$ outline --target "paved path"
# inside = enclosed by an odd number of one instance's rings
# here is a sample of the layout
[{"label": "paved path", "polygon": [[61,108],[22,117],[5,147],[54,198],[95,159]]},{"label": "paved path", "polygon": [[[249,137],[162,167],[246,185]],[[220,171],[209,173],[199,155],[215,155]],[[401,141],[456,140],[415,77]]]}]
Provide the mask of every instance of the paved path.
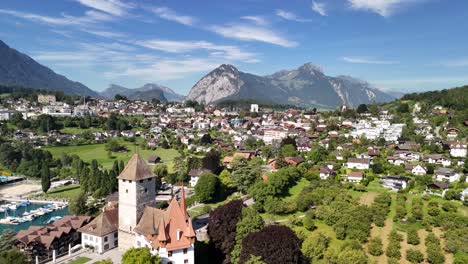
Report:
[{"label": "paved path", "polygon": [[[66,255],[57,259],[56,263],[59,264],[64,264],[69,263],[74,260],[75,260],[80,257],[86,257],[92,259],[89,261],[85,263],[87,264],[91,264],[98,261],[108,259],[110,258],[112,260],[113,264],[121,264],[122,252],[118,252],[118,248],[114,248],[102,254],[91,252],[91,251],[87,249],[83,249],[78,251],[74,253],[70,256]],[[50,264],[53,262],[51,261],[47,263]]]}]

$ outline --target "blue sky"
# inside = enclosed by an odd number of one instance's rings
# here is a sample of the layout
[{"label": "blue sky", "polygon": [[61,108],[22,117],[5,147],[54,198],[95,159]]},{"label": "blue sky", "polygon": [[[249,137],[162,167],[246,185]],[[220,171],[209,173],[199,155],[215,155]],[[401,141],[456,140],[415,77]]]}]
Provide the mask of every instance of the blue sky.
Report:
[{"label": "blue sky", "polygon": [[102,90],[112,83],[134,88],[149,82],[163,84],[185,95],[195,82],[211,70],[223,63],[230,63],[243,71],[261,75],[270,74],[282,69],[293,69],[307,62],[321,66],[327,75],[349,75],[366,80],[377,87],[388,90],[403,92],[447,88],[468,83],[468,0],[299,0],[191,1],[123,0],[1,0],[0,5],[0,39],[56,71],[95,90]]}]

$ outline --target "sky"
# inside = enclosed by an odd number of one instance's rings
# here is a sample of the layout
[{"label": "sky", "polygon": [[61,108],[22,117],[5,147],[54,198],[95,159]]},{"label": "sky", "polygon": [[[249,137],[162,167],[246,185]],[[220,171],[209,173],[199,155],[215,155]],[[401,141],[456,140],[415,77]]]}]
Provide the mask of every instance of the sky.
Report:
[{"label": "sky", "polygon": [[170,1],[148,0],[1,0],[0,5],[0,40],[74,81],[78,81],[95,90],[102,91],[112,83],[131,88],[139,87],[146,83],[156,83],[167,86],[184,95],[199,79],[222,63],[232,64],[242,71],[260,75],[267,75],[283,69],[293,69],[310,62],[321,67],[328,76],[348,75],[365,80],[381,90],[408,92],[448,88],[468,84],[468,0],[238,0],[234,1],[204,0]]}]

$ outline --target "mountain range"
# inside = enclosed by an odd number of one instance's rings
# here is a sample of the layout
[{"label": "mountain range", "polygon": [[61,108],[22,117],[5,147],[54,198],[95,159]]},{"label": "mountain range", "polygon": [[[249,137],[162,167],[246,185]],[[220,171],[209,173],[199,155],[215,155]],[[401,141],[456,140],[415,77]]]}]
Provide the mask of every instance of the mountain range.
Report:
[{"label": "mountain range", "polygon": [[38,63],[30,57],[10,47],[0,40],[0,84],[11,86],[20,86],[30,88],[58,91],[63,91],[68,94],[92,96],[95,97],[99,94],[80,83],[72,81],[63,76],[56,73],[52,70]]},{"label": "mountain range", "polygon": [[171,89],[167,87],[152,83],[148,83],[139,88],[132,89],[121,86],[115,84],[111,84],[108,88],[101,92],[100,95],[105,98],[113,99],[117,94],[123,95],[132,100],[139,99],[146,100],[149,98],[153,99],[157,99],[163,102],[171,101],[172,102],[181,102],[185,97],[175,92]]},{"label": "mountain range", "polygon": [[356,107],[360,104],[365,104],[375,102],[387,102],[395,99],[395,97],[373,87],[367,82],[348,76],[342,76],[332,77],[325,75],[320,68],[310,63],[307,63],[294,70],[283,70],[267,76],[260,76],[248,73],[242,72],[232,65],[224,64],[213,70],[196,83],[189,92],[186,99],[207,103],[215,103],[227,99],[260,99],[280,103],[295,104],[301,106],[308,107],[335,108],[341,105],[346,105],[352,107]]},{"label": "mountain range", "polygon": [[0,84],[10,86],[21,86],[30,88],[60,91],[73,95],[84,95],[94,97],[114,98],[118,94],[134,99],[150,100],[154,98],[164,102],[169,101],[193,100],[209,104],[228,99],[258,99],[278,103],[293,104],[305,107],[334,108],[344,104],[351,107],[356,107],[361,103],[386,102],[395,99],[395,94],[386,93],[373,87],[367,82],[348,76],[329,77],[320,68],[310,63],[305,64],[294,70],[284,70],[265,76],[256,75],[240,71],[232,65],[226,64],[221,65],[200,79],[192,88],[186,98],[167,87],[151,83],[146,84],[139,88],[131,89],[114,84],[110,85],[107,89],[100,93],[92,90],[81,83],[72,81],[35,61],[30,57],[10,47],[0,40]]}]

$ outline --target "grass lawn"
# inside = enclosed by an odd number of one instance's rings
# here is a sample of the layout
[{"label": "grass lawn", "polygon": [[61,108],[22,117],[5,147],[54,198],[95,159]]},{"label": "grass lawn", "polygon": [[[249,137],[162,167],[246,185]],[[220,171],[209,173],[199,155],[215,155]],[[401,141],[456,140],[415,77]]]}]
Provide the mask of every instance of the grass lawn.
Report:
[{"label": "grass lawn", "polygon": [[105,144],[98,144],[74,146],[68,146],[48,147],[43,149],[50,151],[53,156],[57,159],[63,153],[70,155],[77,154],[84,162],[90,162],[95,159],[105,168],[111,168],[115,160],[127,162],[136,150],[138,150],[145,160],[151,155],[158,155],[167,166],[168,166],[170,173],[172,169],[172,160],[180,155],[175,149],[165,149],[159,148],[155,150],[142,149],[134,143],[120,140],[120,143],[126,146],[129,151],[124,153],[112,153],[112,157],[108,157],[108,153],[105,149]]},{"label": "grass lawn", "polygon": [[308,186],[310,183],[307,179],[303,178],[301,178],[300,181],[298,181],[296,185],[290,188],[288,192],[289,195],[283,199],[286,201],[295,200],[298,195],[300,194],[304,187]]},{"label": "grass lawn", "polygon": [[100,128],[90,128],[86,129],[75,127],[67,127],[62,129],[61,128],[60,132],[66,134],[81,134],[89,131],[91,132],[102,131],[102,129]]},{"label": "grass lawn", "polygon": [[92,259],[85,257],[80,257],[75,260],[71,262],[68,263],[70,264],[83,264],[88,262]]},{"label": "grass lawn", "polygon": [[48,192],[45,196],[50,198],[54,198],[71,199],[79,195],[80,191],[80,185],[76,184],[72,185],[70,185],[56,188]]}]

